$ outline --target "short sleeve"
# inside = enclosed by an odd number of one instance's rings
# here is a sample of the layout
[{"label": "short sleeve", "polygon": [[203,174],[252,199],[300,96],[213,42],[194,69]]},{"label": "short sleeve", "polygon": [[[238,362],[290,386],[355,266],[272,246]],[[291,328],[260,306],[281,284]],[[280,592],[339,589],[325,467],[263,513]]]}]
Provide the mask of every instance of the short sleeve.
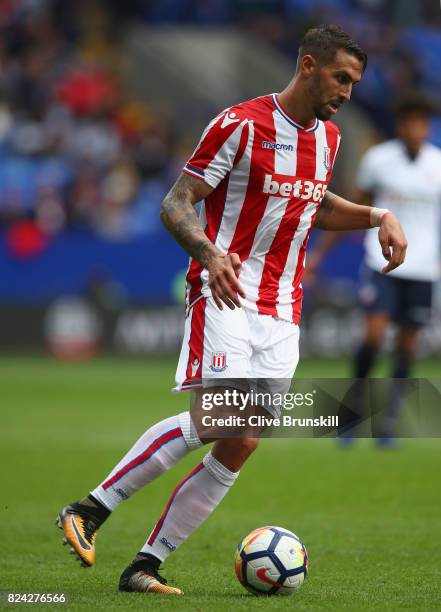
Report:
[{"label": "short sleeve", "polygon": [[377,181],[375,160],[372,151],[368,151],[362,158],[359,165],[357,172],[356,179],[356,184],[359,189],[366,192],[372,192],[376,185]]},{"label": "short sleeve", "polygon": [[247,125],[248,121],[232,109],[228,109],[213,119],[204,131],[198,145],[182,171],[202,179],[214,189],[233,167],[244,129]]}]

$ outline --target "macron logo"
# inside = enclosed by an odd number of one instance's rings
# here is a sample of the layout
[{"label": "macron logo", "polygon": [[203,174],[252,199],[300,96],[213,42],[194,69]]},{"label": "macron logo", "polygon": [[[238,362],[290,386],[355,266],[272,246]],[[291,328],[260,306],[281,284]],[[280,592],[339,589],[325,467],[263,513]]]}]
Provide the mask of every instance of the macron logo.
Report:
[{"label": "macron logo", "polygon": [[293,145],[281,143],[274,143],[267,141],[262,141],[262,148],[267,149],[278,150],[289,151],[293,151],[294,149]]},{"label": "macron logo", "polygon": [[235,123],[240,121],[235,112],[231,112],[225,114],[223,121],[220,128],[224,128],[231,124]]}]

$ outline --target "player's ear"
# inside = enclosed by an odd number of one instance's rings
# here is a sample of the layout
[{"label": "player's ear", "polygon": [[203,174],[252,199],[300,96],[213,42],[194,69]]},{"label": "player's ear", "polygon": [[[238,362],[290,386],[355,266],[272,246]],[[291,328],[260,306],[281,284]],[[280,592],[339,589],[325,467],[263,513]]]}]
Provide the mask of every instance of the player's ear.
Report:
[{"label": "player's ear", "polygon": [[306,54],[299,59],[299,69],[303,76],[309,77],[316,71],[318,64],[317,60],[310,54]]}]

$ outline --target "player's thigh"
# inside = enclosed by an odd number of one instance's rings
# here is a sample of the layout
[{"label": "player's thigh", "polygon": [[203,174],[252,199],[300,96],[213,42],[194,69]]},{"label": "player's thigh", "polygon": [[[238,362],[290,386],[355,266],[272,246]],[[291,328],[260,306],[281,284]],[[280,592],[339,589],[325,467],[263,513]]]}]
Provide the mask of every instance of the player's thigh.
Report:
[{"label": "player's thigh", "polygon": [[398,290],[399,288],[399,279],[370,269],[364,271],[358,295],[360,304],[367,313],[380,312],[387,312],[391,317],[395,313],[399,296]]},{"label": "player's thigh", "polygon": [[261,318],[260,325],[264,325],[267,329],[267,337],[266,342],[253,346],[253,352],[251,363],[255,389],[259,394],[259,406],[276,418],[280,416],[283,396],[290,391],[291,384],[299,359],[299,327],[287,321],[270,317]]},{"label": "player's thigh", "polygon": [[212,298],[202,298],[195,303],[186,317],[183,342],[176,372],[176,391],[200,387],[204,381],[231,378],[247,378],[250,374],[250,364],[251,350],[249,339],[248,322],[243,310],[239,308],[232,310],[226,307],[220,312]]},{"label": "player's thigh", "polygon": [[[266,338],[265,342],[253,344],[253,353],[251,359],[252,375],[256,378],[281,379],[291,380],[295,372],[299,359],[299,339],[300,333],[299,326],[287,321],[267,316],[259,318],[259,325],[264,325],[266,328]],[[253,342],[253,329],[250,336]]]},{"label": "player's thigh", "polygon": [[420,281],[408,279],[400,279],[399,308],[394,320],[403,328],[414,328],[418,329],[429,323],[432,312],[433,283],[426,281]]},{"label": "player's thigh", "polygon": [[369,269],[365,271],[364,276],[359,292],[359,302],[364,311],[365,317],[365,339],[368,343],[380,345],[384,338],[389,321],[395,318],[399,307],[398,279],[397,279]]}]

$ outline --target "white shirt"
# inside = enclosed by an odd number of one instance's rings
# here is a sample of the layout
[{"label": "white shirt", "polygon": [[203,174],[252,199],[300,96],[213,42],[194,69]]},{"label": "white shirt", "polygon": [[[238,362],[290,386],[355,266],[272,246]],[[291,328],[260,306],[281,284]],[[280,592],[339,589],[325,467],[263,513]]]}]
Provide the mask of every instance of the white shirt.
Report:
[{"label": "white shirt", "polygon": [[[426,142],[414,160],[410,159],[404,144],[398,140],[391,140],[370,149],[361,160],[357,176],[357,185],[361,190],[372,193],[374,206],[391,210],[398,218],[402,226],[408,242],[406,262],[388,274],[402,278],[426,281],[437,281],[440,275],[441,246],[440,242],[441,224],[441,149]],[[365,262],[372,269],[380,271],[387,263],[382,254],[378,239],[378,228],[373,228],[366,232],[365,245]]]}]

